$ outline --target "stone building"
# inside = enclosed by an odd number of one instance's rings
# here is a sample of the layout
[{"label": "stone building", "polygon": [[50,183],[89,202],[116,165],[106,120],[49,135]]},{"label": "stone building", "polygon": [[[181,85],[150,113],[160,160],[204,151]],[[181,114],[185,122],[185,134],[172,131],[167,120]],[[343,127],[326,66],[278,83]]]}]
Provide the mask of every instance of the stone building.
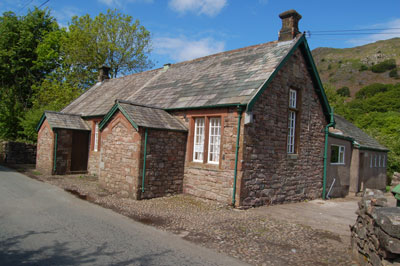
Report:
[{"label": "stone building", "polygon": [[[256,206],[311,199],[321,197],[323,181],[324,131],[331,118],[331,111],[305,37],[298,29],[298,23],[301,17],[296,11],[291,10],[281,14],[282,24],[279,40],[216,54],[175,64],[167,64],[162,68],[108,80],[107,68],[102,68],[99,82],[58,113],[46,112],[39,126],[37,166],[39,170],[58,174],[85,171],[98,176],[101,184],[106,188],[123,196],[139,199],[156,197],[178,193],[186,193],[239,206]],[[78,159],[82,162],[77,169],[76,163]]]},{"label": "stone building", "polygon": [[385,190],[387,177],[386,175],[387,157],[388,149],[381,145],[374,139],[357,127],[339,115],[335,115],[335,128],[330,128],[329,137],[327,176],[327,186],[332,188],[328,196],[337,197],[342,197],[346,196],[350,193],[357,193],[365,190],[366,188],[373,189]]}]

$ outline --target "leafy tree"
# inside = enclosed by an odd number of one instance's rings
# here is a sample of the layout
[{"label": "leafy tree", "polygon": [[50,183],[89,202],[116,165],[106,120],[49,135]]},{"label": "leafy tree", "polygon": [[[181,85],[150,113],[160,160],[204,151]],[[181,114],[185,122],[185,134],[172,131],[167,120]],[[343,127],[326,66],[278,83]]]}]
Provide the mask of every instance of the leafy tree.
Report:
[{"label": "leafy tree", "polygon": [[46,75],[52,70],[52,65],[42,61],[41,65],[37,64],[38,56],[35,50],[39,44],[48,33],[59,29],[54,17],[51,17],[48,10],[36,9],[29,11],[27,15],[18,17],[12,12],[5,12],[0,18],[0,119],[0,137],[7,139],[16,139],[18,136],[18,130],[21,129],[19,122],[24,112],[32,107],[32,99],[33,93],[32,86],[41,82]]},{"label": "leafy tree", "polygon": [[345,86],[341,88],[336,91],[337,93],[338,94],[344,97],[350,97],[350,89],[346,86]]}]

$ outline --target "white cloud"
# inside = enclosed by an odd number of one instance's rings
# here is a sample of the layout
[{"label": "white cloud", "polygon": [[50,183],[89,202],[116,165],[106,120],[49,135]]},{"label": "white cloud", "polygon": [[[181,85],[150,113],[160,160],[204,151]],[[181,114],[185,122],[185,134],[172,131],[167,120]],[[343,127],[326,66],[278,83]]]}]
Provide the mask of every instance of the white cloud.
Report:
[{"label": "white cloud", "polygon": [[375,25],[373,27],[369,27],[369,28],[374,29],[374,28],[379,29],[386,29],[384,30],[377,30],[376,33],[358,38],[355,38],[348,40],[348,43],[359,46],[359,45],[363,45],[369,43],[375,42],[379,40],[384,40],[393,38],[398,37],[400,37],[400,19],[395,19],[393,20],[383,24]]},{"label": "white cloud", "polygon": [[154,52],[158,54],[164,55],[168,55],[172,59],[178,61],[184,61],[220,52],[224,51],[225,46],[225,42],[221,41],[217,41],[212,38],[205,38],[198,40],[189,40],[185,37],[175,38],[163,37],[161,38],[156,38],[153,43],[155,48]]},{"label": "white cloud", "polygon": [[198,15],[203,14],[210,16],[214,16],[218,14],[226,5],[227,4],[227,0],[170,0],[169,4],[170,8],[179,13],[183,14],[187,12],[192,12],[198,14]]}]

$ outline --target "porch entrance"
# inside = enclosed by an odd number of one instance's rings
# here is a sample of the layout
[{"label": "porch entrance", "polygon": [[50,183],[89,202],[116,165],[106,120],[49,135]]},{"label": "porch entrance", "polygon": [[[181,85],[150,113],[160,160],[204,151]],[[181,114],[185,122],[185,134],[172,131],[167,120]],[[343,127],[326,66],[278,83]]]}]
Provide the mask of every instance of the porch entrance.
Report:
[{"label": "porch entrance", "polygon": [[87,170],[88,161],[89,143],[90,132],[88,131],[82,131],[74,130],[72,136],[72,140],[71,163],[71,167],[70,172],[86,172]]}]

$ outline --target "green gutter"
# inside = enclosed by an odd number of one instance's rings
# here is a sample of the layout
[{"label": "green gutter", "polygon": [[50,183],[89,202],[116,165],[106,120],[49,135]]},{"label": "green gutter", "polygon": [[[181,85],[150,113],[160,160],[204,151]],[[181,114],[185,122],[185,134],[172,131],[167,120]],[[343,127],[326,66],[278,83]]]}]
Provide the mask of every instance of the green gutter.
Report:
[{"label": "green gutter", "polygon": [[369,147],[361,145],[360,144],[358,148],[361,150],[367,150],[381,152],[388,152],[391,150],[387,149],[382,149]]},{"label": "green gutter", "polygon": [[55,134],[54,152],[54,160],[53,169],[54,173],[56,172],[56,168],[57,152],[57,145],[58,133],[56,132],[54,132]]},{"label": "green gutter", "polygon": [[142,182],[142,192],[144,192],[145,179],[146,163],[147,148],[147,144],[148,130],[149,129],[145,128],[145,135],[144,150],[143,165]]},{"label": "green gutter", "polygon": [[232,200],[232,205],[234,208],[236,201],[235,197],[236,195],[237,174],[238,156],[239,149],[240,135],[240,133],[241,121],[243,109],[240,105],[236,108],[238,108],[238,121],[237,132],[236,145],[235,158],[234,177],[233,191]]},{"label": "green gutter", "polygon": [[323,187],[322,198],[325,199],[326,199],[326,188],[327,170],[327,161],[328,145],[329,127],[333,126],[335,125],[333,113],[333,110],[332,110],[330,115],[331,115],[330,119],[330,123],[326,125],[325,130],[325,142],[324,153],[324,157],[323,182]]}]

